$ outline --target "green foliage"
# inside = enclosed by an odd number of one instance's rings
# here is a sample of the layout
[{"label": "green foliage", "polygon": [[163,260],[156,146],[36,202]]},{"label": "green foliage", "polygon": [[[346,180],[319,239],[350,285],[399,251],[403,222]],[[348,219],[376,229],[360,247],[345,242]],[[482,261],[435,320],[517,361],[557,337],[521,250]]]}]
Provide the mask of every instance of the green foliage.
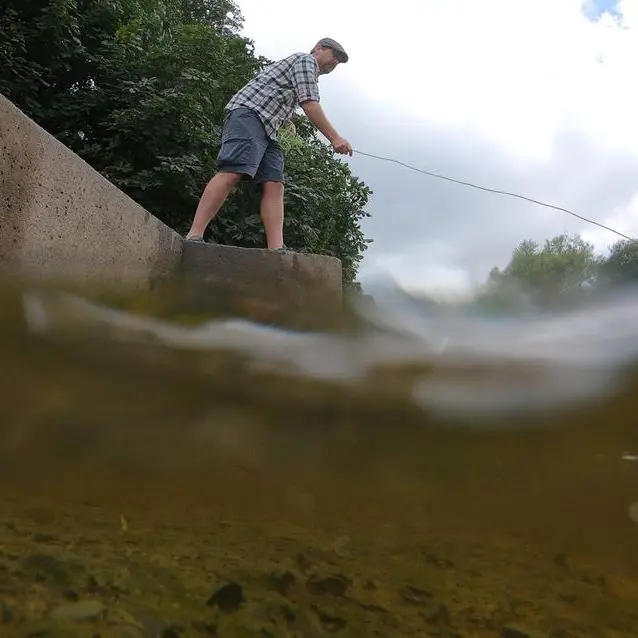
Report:
[{"label": "green foliage", "polygon": [[494,311],[561,308],[578,302],[590,295],[595,286],[600,265],[600,258],[595,255],[594,247],[577,235],[571,237],[563,234],[545,241],[542,247],[532,240],[522,241],[513,252],[509,263],[502,271],[495,267],[491,272],[487,283],[478,301],[483,307]]},{"label": "green foliage", "polygon": [[634,283],[638,282],[638,243],[624,239],[617,242],[610,247],[610,253],[608,257],[601,262],[600,274],[601,282],[608,286],[614,286]]},{"label": "green foliage", "polygon": [[[255,55],[251,41],[239,35],[243,18],[234,1],[230,0],[7,0],[0,18],[0,91],[113,183],[178,232],[187,230],[204,186],[214,172],[226,104],[230,97],[268,61]],[[347,164],[335,158],[304,117],[295,119],[299,135],[287,144],[286,241],[290,248],[339,256],[343,263],[345,283],[353,281],[367,243],[359,227],[371,190],[352,175]],[[258,208],[259,192],[243,184],[232,194],[211,229],[217,242],[250,247],[264,246],[264,237]]]},{"label": "green foliage", "polygon": [[594,282],[598,265],[593,246],[578,236],[569,237],[563,234],[546,241],[542,248],[532,242],[524,242],[516,249],[508,266],[504,271],[505,277],[510,277],[520,284],[525,293],[536,296],[539,304],[550,305],[561,299],[565,299],[581,294],[586,287]]},{"label": "green foliage", "polygon": [[570,237],[563,234],[546,241],[542,247],[532,240],[522,241],[513,252],[510,261],[504,269],[493,267],[474,304],[482,311],[496,313],[510,313],[534,310],[564,309],[588,301],[594,297],[603,295],[620,285],[638,282],[638,243],[627,240],[621,240],[612,245],[607,256],[596,255],[593,246],[577,235]]},{"label": "green foliage", "polygon": [[360,228],[360,220],[370,215],[364,210],[372,190],[352,174],[348,165],[333,158],[332,149],[315,135],[314,130],[303,118],[297,117],[295,121],[299,140],[289,145],[286,152],[286,184],[285,203],[286,209],[303,211],[301,215],[288,215],[285,222],[287,243],[292,247],[315,253],[336,256],[342,260],[345,282],[354,281],[359,263],[368,243]]}]

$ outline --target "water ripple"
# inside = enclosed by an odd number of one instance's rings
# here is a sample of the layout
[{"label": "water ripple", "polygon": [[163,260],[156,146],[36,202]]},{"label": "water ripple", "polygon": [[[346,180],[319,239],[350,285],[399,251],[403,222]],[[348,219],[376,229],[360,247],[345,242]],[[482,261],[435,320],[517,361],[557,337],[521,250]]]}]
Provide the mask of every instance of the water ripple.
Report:
[{"label": "water ripple", "polygon": [[236,318],[210,321],[198,326],[186,326],[101,305],[75,295],[27,293],[23,296],[24,317],[31,331],[43,337],[68,332],[79,334],[85,328],[108,339],[151,342],[169,348],[209,352],[233,352],[273,371],[296,375],[307,379],[361,385],[380,368],[406,383],[414,403],[430,410],[467,413],[526,412],[593,402],[623,388],[628,369],[638,358],[638,295],[631,289],[589,307],[562,314],[493,319],[474,315],[467,312],[436,309],[395,289],[384,289],[375,298],[375,303],[357,307],[366,327],[356,332],[331,333],[294,331]]}]

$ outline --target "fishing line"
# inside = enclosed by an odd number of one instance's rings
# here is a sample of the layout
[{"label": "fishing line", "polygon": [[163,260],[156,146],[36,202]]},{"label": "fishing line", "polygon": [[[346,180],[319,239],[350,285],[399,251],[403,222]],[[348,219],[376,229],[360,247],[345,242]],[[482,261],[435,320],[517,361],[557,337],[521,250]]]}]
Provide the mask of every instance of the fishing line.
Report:
[{"label": "fishing line", "polygon": [[638,243],[638,240],[612,228],[596,221],[585,217],[571,210],[519,194],[503,190],[486,187],[421,169],[401,161],[392,158],[376,155],[353,149],[353,153],[383,161],[397,164],[408,169],[436,178],[466,186],[479,190],[520,199],[548,208],[564,212],[590,224],[594,225],[613,233],[633,243]]}]

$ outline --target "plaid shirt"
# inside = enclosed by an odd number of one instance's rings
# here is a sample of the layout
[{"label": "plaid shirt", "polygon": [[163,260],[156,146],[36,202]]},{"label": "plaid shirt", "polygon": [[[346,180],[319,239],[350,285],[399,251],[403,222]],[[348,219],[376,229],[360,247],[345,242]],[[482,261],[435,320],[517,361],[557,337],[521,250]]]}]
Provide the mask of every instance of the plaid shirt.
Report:
[{"label": "plaid shirt", "polygon": [[268,136],[273,139],[277,139],[277,133],[282,124],[291,118],[298,105],[307,100],[320,101],[318,84],[319,68],[314,56],[306,53],[295,53],[266,67],[233,96],[226,106],[227,110],[243,107],[254,110],[261,120]]}]

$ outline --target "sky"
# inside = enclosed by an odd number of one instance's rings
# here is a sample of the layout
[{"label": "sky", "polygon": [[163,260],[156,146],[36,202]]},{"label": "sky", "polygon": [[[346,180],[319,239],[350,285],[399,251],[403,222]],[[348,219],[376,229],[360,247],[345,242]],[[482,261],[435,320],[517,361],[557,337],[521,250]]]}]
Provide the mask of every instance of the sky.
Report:
[{"label": "sky", "polygon": [[[356,150],[399,160],[425,170],[492,188],[511,191],[575,211],[629,235],[638,237],[638,91],[633,80],[638,64],[638,0],[392,0],[323,0],[319,3],[296,0],[236,0],[245,18],[244,34],[255,42],[256,52],[275,60],[297,51],[309,51],[322,36],[337,39],[348,52],[351,60],[320,80],[321,102],[329,120]],[[363,287],[388,276],[407,290],[444,299],[464,298],[484,282],[492,265],[505,266],[518,243],[528,238],[542,242],[560,233],[579,233],[603,254],[619,237],[565,214],[520,200],[481,191],[431,177],[356,153],[346,160],[355,174],[373,190],[367,209],[371,216],[361,227],[372,241],[358,274]]]}]

